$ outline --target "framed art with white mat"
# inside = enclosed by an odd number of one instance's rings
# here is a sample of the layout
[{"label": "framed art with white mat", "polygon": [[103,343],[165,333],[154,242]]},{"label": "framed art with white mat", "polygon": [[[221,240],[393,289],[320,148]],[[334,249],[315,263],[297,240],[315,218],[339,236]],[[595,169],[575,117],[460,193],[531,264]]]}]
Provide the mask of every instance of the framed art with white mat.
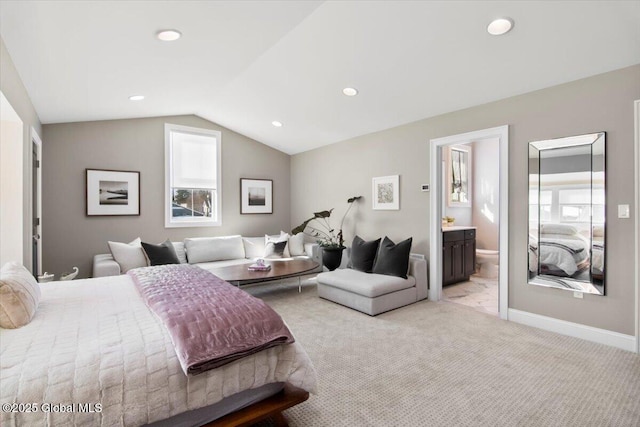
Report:
[{"label": "framed art with white mat", "polygon": [[135,216],[140,215],[140,172],[129,171],[86,169],[86,216]]},{"label": "framed art with white mat", "polygon": [[392,175],[394,176],[374,177],[372,180],[372,210],[399,210],[400,208],[399,200],[400,196],[399,191],[399,175]]},{"label": "framed art with white mat", "polygon": [[273,214],[273,181],[269,179],[250,179],[240,178],[241,196],[241,214]]}]

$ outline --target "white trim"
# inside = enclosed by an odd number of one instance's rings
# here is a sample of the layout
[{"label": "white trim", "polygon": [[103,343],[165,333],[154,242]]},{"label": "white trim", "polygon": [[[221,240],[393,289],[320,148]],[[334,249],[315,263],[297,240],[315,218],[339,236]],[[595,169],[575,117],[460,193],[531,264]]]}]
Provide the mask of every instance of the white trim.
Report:
[{"label": "white trim", "polygon": [[[634,104],[635,142],[635,185],[635,209],[633,213],[635,220],[635,258],[637,262],[640,258],[640,170],[640,100],[636,100]],[[636,262],[635,275],[635,312],[636,352],[640,353],[640,267],[640,263]]]},{"label": "white trim", "polygon": [[566,321],[514,309],[509,309],[509,320],[518,323],[569,336],[633,352],[636,352],[636,337],[616,332]]},{"label": "white trim", "polygon": [[[201,227],[222,226],[222,188],[221,155],[222,133],[216,130],[197,128],[180,125],[165,123],[165,204],[164,208],[165,216],[165,228]],[[171,131],[177,131],[199,135],[212,136],[216,138],[216,173],[217,171],[215,198],[216,220],[201,220],[195,219],[188,221],[171,221]]]},{"label": "white trim", "polygon": [[442,242],[441,224],[443,195],[442,186],[442,152],[441,147],[492,138],[499,138],[500,164],[499,178],[500,186],[500,201],[499,248],[500,252],[499,281],[499,311],[501,319],[508,319],[508,263],[509,259],[508,236],[509,225],[508,210],[509,206],[508,193],[509,170],[508,153],[508,125],[434,139],[430,140],[430,179],[431,185],[430,204],[431,208],[430,241],[430,284],[428,298],[433,301],[440,301],[442,294]]},{"label": "white trim", "polygon": [[[43,165],[42,150],[42,141],[35,129],[31,126],[30,131],[30,138],[31,144],[36,144],[37,156],[40,163],[37,173],[37,187],[40,190],[37,199],[38,209],[37,216],[40,220],[37,231],[40,236],[38,244],[38,272],[31,272],[35,275],[41,275],[43,270],[43,259],[42,255],[43,247],[43,229],[42,206],[42,169]],[[32,246],[32,237],[33,224],[30,224],[29,231],[29,242]],[[30,164],[33,168],[33,150],[29,150]],[[31,197],[30,200],[30,218],[33,218]],[[33,191],[33,184],[31,181],[30,192]],[[30,181],[33,175],[31,172],[30,177]]]}]

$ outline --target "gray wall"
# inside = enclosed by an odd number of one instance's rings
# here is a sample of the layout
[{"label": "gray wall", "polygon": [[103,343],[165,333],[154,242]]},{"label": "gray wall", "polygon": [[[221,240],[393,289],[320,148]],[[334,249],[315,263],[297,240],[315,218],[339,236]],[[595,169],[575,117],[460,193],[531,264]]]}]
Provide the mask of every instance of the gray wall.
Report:
[{"label": "gray wall", "polygon": [[[178,116],[136,119],[44,125],[43,214],[46,237],[44,241],[44,269],[58,274],[79,266],[82,277],[90,276],[92,256],[98,253],[108,253],[107,240],[128,242],[139,236],[145,241],[158,243],[166,239],[181,240],[187,237],[239,234],[257,236],[286,230],[290,223],[290,156],[196,116]],[[166,123],[220,130],[222,135],[222,227],[164,228],[164,127]],[[141,171],[141,215],[134,217],[85,217],[85,168]],[[240,195],[239,182],[241,178],[273,178],[274,194],[274,213],[270,215],[240,215]]]},{"label": "gray wall", "polygon": [[[335,207],[339,217],[346,207],[346,200],[349,195],[361,194],[367,197],[359,204],[355,222],[345,231],[347,242],[357,233],[367,240],[387,234],[394,240],[414,236],[414,252],[428,253],[430,221],[441,221],[430,216],[429,192],[420,192],[420,184],[429,183],[429,141],[435,138],[503,125],[510,125],[509,174],[509,307],[630,335],[634,335],[634,265],[639,261],[634,258],[633,238],[633,219],[617,219],[616,204],[628,203],[633,206],[634,167],[633,162],[634,138],[633,101],[640,98],[640,65],[631,67],[417,122],[356,138],[293,156],[291,163],[292,192],[291,197],[291,216],[293,224],[300,222],[315,210]],[[582,299],[573,298],[571,292],[527,285],[527,181],[528,142],[570,135],[578,135],[598,131],[607,131],[607,202],[607,239],[607,295],[603,297],[587,295]],[[371,177],[400,174],[401,211],[372,211],[371,206]]]},{"label": "gray wall", "polygon": [[472,209],[473,225],[477,227],[476,237],[477,247],[482,249],[499,250],[499,146],[499,139],[487,139],[473,143],[473,190]]},{"label": "gray wall", "polygon": [[32,126],[41,138],[42,130],[40,121],[30,99],[28,94],[7,50],[4,42],[0,37],[0,89],[21,119],[24,125],[23,133],[24,137],[23,155],[24,163],[23,170],[24,200],[22,208],[24,216],[23,227],[23,249],[24,253],[23,262],[26,267],[31,270],[32,260],[31,249],[31,237],[32,233],[30,221],[31,215],[31,188],[32,184],[31,173],[31,164],[32,158],[30,130]]}]

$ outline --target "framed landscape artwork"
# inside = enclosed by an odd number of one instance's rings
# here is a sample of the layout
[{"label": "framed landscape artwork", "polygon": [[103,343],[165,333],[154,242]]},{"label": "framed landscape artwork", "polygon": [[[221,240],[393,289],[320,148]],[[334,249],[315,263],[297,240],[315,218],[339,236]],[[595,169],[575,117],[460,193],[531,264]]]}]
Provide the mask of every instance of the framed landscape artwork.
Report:
[{"label": "framed landscape artwork", "polygon": [[400,196],[399,191],[399,175],[392,175],[394,176],[377,177],[373,178],[372,198],[373,202],[372,208],[375,210],[399,210],[400,208],[399,200]]},{"label": "framed landscape artwork", "polygon": [[249,179],[241,178],[241,214],[273,214],[273,181],[268,179]]},{"label": "framed landscape artwork", "polygon": [[127,171],[86,169],[86,216],[115,216],[140,215],[140,172]]}]

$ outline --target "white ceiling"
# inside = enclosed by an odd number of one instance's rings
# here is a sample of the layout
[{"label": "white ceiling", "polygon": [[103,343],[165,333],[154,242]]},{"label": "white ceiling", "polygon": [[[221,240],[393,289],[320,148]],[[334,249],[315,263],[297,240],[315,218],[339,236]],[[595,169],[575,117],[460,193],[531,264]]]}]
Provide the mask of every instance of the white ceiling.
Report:
[{"label": "white ceiling", "polygon": [[[187,114],[193,113],[290,154],[433,116],[640,63],[640,1],[406,1],[193,1],[0,1],[0,33],[43,123],[67,122]],[[502,16],[514,18],[515,28],[502,37],[489,36],[485,29],[491,19]],[[154,38],[156,31],[173,27],[184,33],[180,41],[165,43]],[[361,94],[350,99],[340,92],[347,86],[357,87]],[[145,101],[130,102],[128,95],[145,94]],[[273,119],[285,123],[281,129],[271,126]]]}]

